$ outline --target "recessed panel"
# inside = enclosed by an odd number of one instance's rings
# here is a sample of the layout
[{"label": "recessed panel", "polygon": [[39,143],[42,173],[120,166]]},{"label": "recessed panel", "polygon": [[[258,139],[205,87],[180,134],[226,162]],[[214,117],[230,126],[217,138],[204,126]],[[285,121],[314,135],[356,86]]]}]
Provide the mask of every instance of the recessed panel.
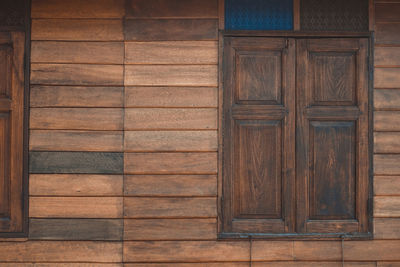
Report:
[{"label": "recessed panel", "polygon": [[11,60],[10,56],[11,49],[6,45],[0,45],[0,98],[9,95],[11,76]]},{"label": "recessed panel", "polygon": [[281,102],[282,70],[281,62],[282,60],[280,51],[253,51],[251,52],[241,52],[237,54],[236,63],[236,80],[237,90],[236,94],[239,101],[253,101],[270,103],[274,103],[276,104]]},{"label": "recessed panel", "polygon": [[235,218],[253,218],[278,219],[282,217],[281,212],[281,131],[281,121],[264,121],[250,120],[248,121],[237,121],[235,133],[235,160],[234,173],[235,181],[234,185],[235,191]]},{"label": "recessed panel", "polygon": [[309,218],[313,220],[325,220],[335,219],[339,220],[355,218],[355,211],[356,207],[355,198],[355,191],[356,177],[355,173],[356,159],[356,154],[355,122],[351,121],[312,121],[310,124],[310,160],[309,203]]},{"label": "recessed panel", "polygon": [[8,113],[0,113],[0,220],[5,217],[9,217],[9,208],[10,210],[9,201],[9,162],[9,141],[10,143],[9,136],[9,118]]},{"label": "recessed panel", "polygon": [[339,104],[344,105],[350,105],[355,104],[356,88],[356,58],[354,53],[326,52],[322,53],[311,53],[311,61],[313,73],[312,86],[313,100],[314,104],[323,105],[335,105]]}]

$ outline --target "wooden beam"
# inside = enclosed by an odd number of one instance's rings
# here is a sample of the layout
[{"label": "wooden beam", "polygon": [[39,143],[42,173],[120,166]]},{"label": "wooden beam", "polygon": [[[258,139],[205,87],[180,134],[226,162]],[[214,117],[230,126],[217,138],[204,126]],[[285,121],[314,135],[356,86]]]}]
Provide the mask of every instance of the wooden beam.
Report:
[{"label": "wooden beam", "polygon": [[300,0],[293,0],[293,30],[295,31],[299,31],[300,29]]}]

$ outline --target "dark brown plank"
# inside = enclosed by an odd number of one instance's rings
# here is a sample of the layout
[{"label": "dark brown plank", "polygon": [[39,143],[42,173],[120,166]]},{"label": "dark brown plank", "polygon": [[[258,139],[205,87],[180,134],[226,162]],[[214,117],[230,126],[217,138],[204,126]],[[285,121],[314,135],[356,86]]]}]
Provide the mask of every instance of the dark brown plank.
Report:
[{"label": "dark brown plank", "polygon": [[400,153],[400,132],[375,132],[374,135],[374,152],[377,153]]},{"label": "dark brown plank", "polygon": [[400,196],[387,196],[377,197],[378,196],[374,197],[374,218],[383,217],[400,217]]},{"label": "dark brown plank", "polygon": [[400,111],[377,111],[379,112],[374,112],[374,130],[377,131],[400,131]]},{"label": "dark brown plank", "polygon": [[375,6],[375,18],[376,22],[383,22],[396,21],[400,21],[400,2],[398,3],[376,3]]},{"label": "dark brown plank", "polygon": [[375,176],[374,179],[374,194],[377,195],[400,195],[400,176]]},{"label": "dark brown plank", "polygon": [[218,24],[218,19],[127,19],[125,22],[124,32],[125,30],[125,40],[129,41],[140,41],[185,40],[217,40]]},{"label": "dark brown plank", "polygon": [[122,240],[123,232],[123,221],[116,219],[31,219],[29,223],[29,239],[36,240],[101,240],[106,241],[117,240],[115,241]]},{"label": "dark brown plank", "polygon": [[[376,47],[374,50],[374,63],[375,67],[384,66],[390,66],[395,67],[400,66],[400,47]],[[400,7],[400,2],[399,5]]]},{"label": "dark brown plank", "polygon": [[[400,78],[400,68],[375,68],[374,77],[374,87],[377,88],[382,88],[386,89],[391,88],[399,88]],[[400,28],[400,23],[399,26]]]},{"label": "dark brown plank", "polygon": [[400,90],[396,89],[380,89],[378,90],[374,90],[374,106],[376,110],[400,110]]},{"label": "dark brown plank", "polygon": [[376,44],[395,45],[400,45],[400,33],[399,35],[400,29],[400,23],[398,22],[377,22],[375,26],[375,42]]},{"label": "dark brown plank", "polygon": [[374,238],[377,239],[400,239],[400,219],[398,218],[376,218],[374,221]]},{"label": "dark brown plank", "polygon": [[400,155],[375,155],[374,158],[374,174],[379,175],[399,175],[400,173],[400,163],[399,165],[400,159]]}]

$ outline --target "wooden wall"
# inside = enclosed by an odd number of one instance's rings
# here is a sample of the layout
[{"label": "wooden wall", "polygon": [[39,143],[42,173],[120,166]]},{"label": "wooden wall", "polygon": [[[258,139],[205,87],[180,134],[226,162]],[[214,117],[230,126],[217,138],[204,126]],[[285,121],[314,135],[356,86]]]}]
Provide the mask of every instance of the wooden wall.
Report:
[{"label": "wooden wall", "polygon": [[[341,266],[342,244],[338,241],[252,241],[216,241],[217,232],[218,106],[218,0],[32,0],[32,31],[30,117],[30,234],[27,240],[0,240],[0,266],[113,267],[125,267],[249,266],[250,257],[257,267]],[[343,254],[347,266],[380,267],[400,267],[400,1],[376,1],[376,27],[374,111],[375,120],[374,209],[375,239],[368,241],[344,241]]]}]

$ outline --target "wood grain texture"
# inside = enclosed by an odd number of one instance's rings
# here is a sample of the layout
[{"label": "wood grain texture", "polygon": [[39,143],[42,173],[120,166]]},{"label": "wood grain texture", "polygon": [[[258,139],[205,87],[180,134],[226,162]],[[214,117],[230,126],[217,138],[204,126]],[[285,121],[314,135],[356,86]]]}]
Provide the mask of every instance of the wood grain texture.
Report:
[{"label": "wood grain texture", "polygon": [[129,86],[138,86],[142,85],[149,86],[204,86],[217,87],[218,77],[217,65],[127,65],[125,68],[125,84]]},{"label": "wood grain texture", "polygon": [[88,20],[78,19],[32,19],[32,25],[31,40],[41,40],[64,41],[122,41],[124,40],[122,20],[113,20],[109,19],[105,20],[95,19]]},{"label": "wood grain texture", "polygon": [[378,112],[374,112],[374,130],[377,131],[400,131],[400,111],[376,111]]},{"label": "wood grain texture", "polygon": [[400,239],[400,219],[398,218],[376,218],[374,221],[374,238],[377,239]]},{"label": "wood grain texture", "polygon": [[217,223],[216,219],[124,219],[124,240],[208,240],[213,240],[216,236],[216,227]]},{"label": "wood grain texture", "polygon": [[[66,241],[62,242],[52,241],[30,241],[26,242],[0,242],[0,262],[13,262],[12,265],[16,262],[68,262],[105,263],[118,263],[122,261],[122,243],[112,242],[76,241]],[[58,266],[51,263],[50,266]],[[41,266],[40,264],[35,266]]]},{"label": "wood grain texture", "polygon": [[123,175],[96,175],[74,174],[30,174],[29,189],[30,196],[122,196],[123,192]]},{"label": "wood grain texture", "polygon": [[0,263],[0,267],[123,267],[123,263],[81,263],[83,262],[77,263],[18,263],[12,262],[14,263]]},{"label": "wood grain texture", "polygon": [[46,174],[47,173],[65,173],[88,174],[119,174],[123,173],[123,153],[101,152],[30,152],[29,169],[30,173]]},{"label": "wood grain texture", "polygon": [[124,64],[124,44],[121,42],[78,42],[34,41],[31,44],[31,63],[80,63],[103,64]]},{"label": "wood grain texture", "polygon": [[172,41],[170,42],[127,42],[125,46],[125,64],[218,64],[218,51],[217,42],[213,41]]},{"label": "wood grain texture", "polygon": [[123,65],[103,65],[81,64],[43,64],[35,63],[31,65],[31,84],[50,85],[99,85],[107,86],[124,85],[124,80],[123,76],[124,70]]},{"label": "wood grain texture", "polygon": [[217,40],[218,34],[218,19],[125,19],[124,24],[125,41],[170,41],[177,40],[181,41],[202,40]]},{"label": "wood grain texture", "polygon": [[374,152],[377,153],[400,153],[400,132],[375,132],[374,135]]},{"label": "wood grain texture", "polygon": [[124,258],[126,262],[192,262],[227,261],[247,261],[249,258],[249,242],[229,242],[207,241],[162,241],[158,242],[124,242]]},{"label": "wood grain texture", "polygon": [[203,87],[125,87],[125,107],[217,107],[218,97],[217,92],[218,92],[217,88]]},{"label": "wood grain texture", "polygon": [[123,220],[113,219],[31,219],[29,223],[30,228],[29,231],[29,239],[34,240],[92,240],[115,241],[122,240],[123,230]]},{"label": "wood grain texture", "polygon": [[375,21],[378,22],[386,22],[395,21],[399,22],[400,20],[400,4],[399,2],[397,3],[376,3],[375,6]]},{"label": "wood grain texture", "polygon": [[124,140],[124,152],[150,152],[181,151],[217,151],[217,131],[125,131]]},{"label": "wood grain texture", "polygon": [[30,197],[29,201],[30,205],[29,214],[29,218],[122,218],[123,214],[122,212],[123,208],[122,199],[121,197]]},{"label": "wood grain texture", "polygon": [[392,45],[396,45],[400,44],[400,34],[399,36],[400,23],[398,22],[377,22],[375,25],[375,44]]},{"label": "wood grain texture", "polygon": [[188,198],[162,198],[140,197],[124,197],[124,218],[189,218],[193,217],[200,218],[208,218],[217,216],[216,197]]},{"label": "wood grain texture", "polygon": [[169,130],[177,129],[182,130],[198,130],[209,129],[207,130],[217,129],[217,110],[212,108],[181,109],[175,108],[130,108],[125,110],[125,130]]},{"label": "wood grain texture", "polygon": [[123,132],[119,131],[69,131],[49,130],[30,130],[30,139],[29,146],[30,150],[41,151],[91,151],[118,152],[123,150]]},{"label": "wood grain texture", "polygon": [[305,261],[314,261],[312,260],[321,261],[337,261],[341,260],[341,245],[339,241],[295,241],[293,245],[293,255],[296,260]]},{"label": "wood grain texture", "polygon": [[391,261],[400,261],[400,254],[397,252],[400,251],[400,240],[387,241],[385,240],[373,240],[369,241],[360,242],[354,241],[344,242],[344,260],[355,261],[360,260],[365,261],[369,261],[373,260],[378,261],[384,260]]},{"label": "wood grain texture", "polygon": [[104,107],[123,107],[124,103],[124,89],[121,87],[90,87],[68,86],[45,86],[33,85],[30,89],[30,107]]},{"label": "wood grain texture", "polygon": [[31,18],[77,18],[81,19],[86,18],[122,18],[124,15],[124,0],[87,0],[83,1],[77,0],[71,0],[67,1],[59,0],[33,0],[32,3]]},{"label": "wood grain texture", "polygon": [[374,91],[374,106],[376,110],[400,110],[400,90],[396,89],[380,89]]},{"label": "wood grain texture", "polygon": [[293,242],[287,241],[271,241],[265,242],[261,241],[257,241],[252,243],[252,258],[255,261],[261,261],[284,260],[293,260]]},{"label": "wood grain texture", "polygon": [[400,78],[400,68],[375,68],[374,75],[374,87],[377,88],[399,88]]},{"label": "wood grain texture", "polygon": [[50,129],[57,130],[55,129],[66,130],[111,130],[115,131],[123,129],[123,110],[116,108],[30,108],[30,129]]},{"label": "wood grain texture", "polygon": [[375,176],[374,179],[374,194],[377,195],[400,195],[400,176]]},{"label": "wood grain texture", "polygon": [[[126,267],[176,267],[213,267],[248,267],[250,262],[208,262],[206,263],[139,263],[137,264],[133,263],[123,265]],[[252,261],[252,267],[306,267],[322,267],[320,266],[329,267],[341,267],[343,266],[341,262],[314,262],[306,261],[308,262],[300,261],[282,261],[260,262],[256,262]],[[345,262],[343,267],[376,267],[376,262]],[[383,267],[399,267],[400,265],[386,265]],[[396,264],[395,262],[391,264]]]},{"label": "wood grain texture", "polygon": [[124,195],[127,196],[217,196],[217,180],[215,175],[126,175],[124,183]]},{"label": "wood grain texture", "polygon": [[400,47],[376,47],[374,50],[374,63],[375,67],[384,66],[390,66],[394,67],[396,66],[400,66]]},{"label": "wood grain texture", "polygon": [[377,262],[377,267],[400,267],[400,262]]},{"label": "wood grain texture", "polygon": [[126,17],[129,18],[218,18],[218,4],[217,0],[204,0],[200,2],[196,0],[127,0]]},{"label": "wood grain texture", "polygon": [[400,155],[375,155],[374,158],[374,174],[377,175],[399,175],[400,173],[400,163],[399,165],[400,159]]},{"label": "wood grain texture", "polygon": [[217,153],[125,153],[124,158],[125,173],[128,174],[215,174],[217,171]]},{"label": "wood grain texture", "polygon": [[400,196],[378,196],[374,197],[374,218],[383,217],[400,217]]},{"label": "wood grain texture", "polygon": [[[246,267],[250,266],[248,262],[207,262],[205,263],[129,263],[123,265],[126,267]],[[253,267],[254,265],[256,263],[253,263]]]}]

